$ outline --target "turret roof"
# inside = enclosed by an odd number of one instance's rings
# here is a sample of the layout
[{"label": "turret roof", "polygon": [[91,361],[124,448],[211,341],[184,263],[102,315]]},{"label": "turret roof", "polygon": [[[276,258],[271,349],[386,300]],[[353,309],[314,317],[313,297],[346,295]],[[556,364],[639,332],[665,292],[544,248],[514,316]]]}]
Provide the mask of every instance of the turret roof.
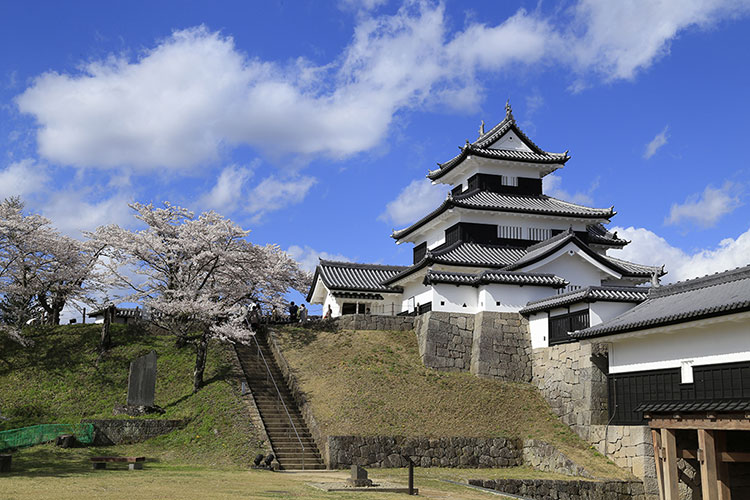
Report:
[{"label": "turret roof", "polygon": [[456,207],[477,210],[512,213],[522,213],[592,219],[609,219],[615,215],[614,207],[604,208],[592,208],[560,200],[544,195],[529,195],[505,194],[479,190],[473,190],[456,195],[450,195],[438,208],[407,228],[395,231],[390,235],[395,239],[400,239],[437,217],[448,209]]},{"label": "turret roof", "polygon": [[[431,171],[426,176],[432,180],[436,180],[450,171],[470,155],[474,155],[488,158],[531,163],[556,164],[563,164],[570,159],[567,151],[563,153],[552,153],[544,151],[531,140],[518,126],[513,116],[510,104],[506,103],[506,115],[503,120],[473,142],[467,141],[457,156],[444,163],[438,163],[439,169]],[[526,144],[531,151],[525,151],[489,148],[511,130]]]}]

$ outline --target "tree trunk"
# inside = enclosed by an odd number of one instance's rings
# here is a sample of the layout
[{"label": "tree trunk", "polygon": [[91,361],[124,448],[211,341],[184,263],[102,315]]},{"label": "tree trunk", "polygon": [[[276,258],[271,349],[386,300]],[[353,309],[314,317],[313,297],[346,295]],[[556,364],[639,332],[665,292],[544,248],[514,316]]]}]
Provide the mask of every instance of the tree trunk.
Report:
[{"label": "tree trunk", "polygon": [[108,306],[104,312],[104,319],[102,328],[101,335],[99,350],[103,352],[107,350],[111,347],[111,334],[110,329],[112,320],[114,319],[115,311],[116,311],[115,306]]},{"label": "tree trunk", "polygon": [[197,393],[204,384],[203,378],[206,364],[208,339],[208,335],[206,331],[196,343],[196,362],[194,372],[194,388],[193,392]]}]

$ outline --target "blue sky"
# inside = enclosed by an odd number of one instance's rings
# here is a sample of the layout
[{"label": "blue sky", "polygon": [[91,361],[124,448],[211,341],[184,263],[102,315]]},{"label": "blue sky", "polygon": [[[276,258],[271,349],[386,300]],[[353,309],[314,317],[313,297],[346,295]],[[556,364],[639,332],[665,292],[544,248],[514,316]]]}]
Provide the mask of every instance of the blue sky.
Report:
[{"label": "blue sky", "polygon": [[49,216],[61,231],[76,236],[103,223],[134,224],[126,203],[171,201],[199,212],[213,208],[251,229],[254,243],[277,243],[309,266],[322,257],[397,264],[409,264],[412,248],[395,245],[388,235],[438,205],[445,193],[423,179],[428,169],[454,156],[466,139],[475,139],[481,119],[490,126],[502,119],[508,97],[521,127],[546,151],[569,151],[573,159],[545,183],[548,194],[597,207],[615,206],[618,213],[611,225],[634,242],[620,255],[644,263],[666,264],[670,279],[681,279],[750,263],[749,173],[746,137],[750,128],[749,68],[750,2],[725,0],[520,2],[460,2],[345,0],[336,2],[291,1],[243,2],[2,2],[0,10],[0,197],[21,194],[29,209]]}]

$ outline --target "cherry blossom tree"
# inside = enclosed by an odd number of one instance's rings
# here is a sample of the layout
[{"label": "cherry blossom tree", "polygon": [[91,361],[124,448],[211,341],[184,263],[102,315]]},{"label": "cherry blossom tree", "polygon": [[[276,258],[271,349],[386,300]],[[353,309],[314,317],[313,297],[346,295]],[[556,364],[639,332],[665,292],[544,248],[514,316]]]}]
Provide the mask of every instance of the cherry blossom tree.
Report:
[{"label": "cherry blossom tree", "polygon": [[24,203],[18,198],[9,198],[0,203],[0,292],[2,298],[3,323],[10,323],[20,327],[30,320],[41,318],[42,322],[49,324],[59,324],[61,310],[72,300],[81,298],[85,295],[84,282],[90,273],[99,252],[91,246],[63,235],[53,228],[49,219],[37,214],[24,215]]},{"label": "cherry blossom tree", "polygon": [[145,229],[133,231],[114,225],[104,226],[89,234],[93,244],[104,248],[97,275],[111,287],[123,291],[119,301],[141,303],[156,326],[176,335],[179,343],[190,343],[195,347],[194,392],[202,387],[209,342],[212,338],[231,343],[246,343],[254,333],[247,323],[248,308],[254,305],[266,307],[283,301],[283,296],[291,289],[303,290],[309,281],[309,275],[300,270],[296,262],[274,245],[256,246],[247,240],[249,232],[230,220],[212,211],[197,216],[191,211],[166,202],[162,208],[136,203],[130,205],[136,218],[145,223]]}]

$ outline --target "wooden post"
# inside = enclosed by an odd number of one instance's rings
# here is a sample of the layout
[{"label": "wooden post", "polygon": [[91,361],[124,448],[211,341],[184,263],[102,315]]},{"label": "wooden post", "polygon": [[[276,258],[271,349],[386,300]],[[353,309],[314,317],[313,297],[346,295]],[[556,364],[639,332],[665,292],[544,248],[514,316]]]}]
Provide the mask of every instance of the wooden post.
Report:
[{"label": "wooden post", "polygon": [[677,463],[677,455],[675,431],[671,429],[661,429],[661,437],[663,445],[662,451],[664,455],[663,459],[664,463],[663,475],[664,479],[664,500],[679,500],[678,482],[679,482]]},{"label": "wooden post", "polygon": [[[718,465],[718,496],[719,500],[731,500],[729,468],[729,464],[723,460],[719,460]],[[726,431],[716,431],[715,442],[718,456],[722,456],[725,451],[726,453]]]},{"label": "wooden post", "polygon": [[659,493],[659,499],[664,500],[664,479],[663,474],[662,449],[661,436],[659,430],[653,429],[651,430],[654,453],[655,467]]},{"label": "wooden post", "polygon": [[700,463],[702,500],[718,500],[718,472],[714,430],[698,429],[699,463]]}]

